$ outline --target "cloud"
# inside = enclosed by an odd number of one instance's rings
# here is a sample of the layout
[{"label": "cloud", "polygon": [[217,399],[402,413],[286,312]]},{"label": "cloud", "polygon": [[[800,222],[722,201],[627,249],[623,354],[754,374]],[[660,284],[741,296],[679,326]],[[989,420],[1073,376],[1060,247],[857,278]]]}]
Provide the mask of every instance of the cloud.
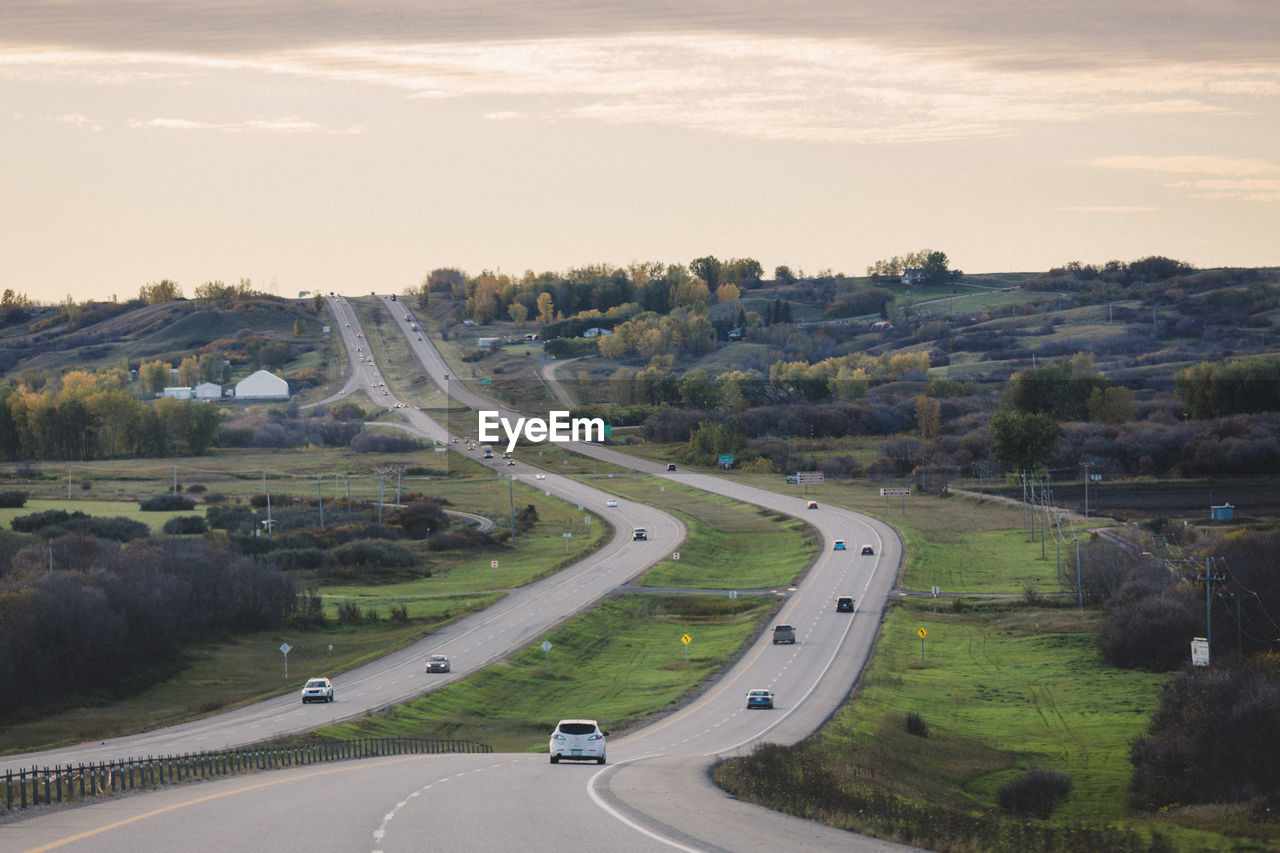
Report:
[{"label": "cloud", "polygon": [[1158,211],[1157,207],[1134,205],[1097,205],[1093,206],[1066,206],[1058,209],[1065,212],[1090,213],[1144,213]]},{"label": "cloud", "polygon": [[286,134],[316,133],[331,134],[354,134],[366,132],[362,126],[354,126],[339,130],[326,128],[314,122],[296,118],[284,118],[261,120],[249,120],[237,122],[211,122],[177,118],[155,118],[147,120],[137,120],[129,122],[129,126],[138,129],[158,129],[184,131],[215,131],[229,133],[253,133]]},{"label": "cloud", "polygon": [[1246,176],[1280,174],[1280,165],[1260,158],[1243,158],[1215,155],[1117,155],[1086,160],[1087,165],[1110,169],[1157,172],[1172,174],[1199,174],[1223,176]]}]

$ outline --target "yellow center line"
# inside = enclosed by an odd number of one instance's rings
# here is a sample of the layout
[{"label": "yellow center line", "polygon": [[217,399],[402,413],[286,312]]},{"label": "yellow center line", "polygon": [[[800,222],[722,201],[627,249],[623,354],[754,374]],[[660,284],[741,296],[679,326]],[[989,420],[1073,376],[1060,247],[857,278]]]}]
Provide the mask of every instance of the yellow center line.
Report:
[{"label": "yellow center line", "polygon": [[351,765],[323,770],[283,779],[276,779],[204,796],[171,805],[118,821],[34,848],[29,849],[26,853],[41,853],[101,834],[101,833],[180,809],[231,796],[279,785],[359,769],[365,769],[371,766],[379,767],[419,757],[415,755],[398,757],[384,760],[372,765],[367,764]]}]

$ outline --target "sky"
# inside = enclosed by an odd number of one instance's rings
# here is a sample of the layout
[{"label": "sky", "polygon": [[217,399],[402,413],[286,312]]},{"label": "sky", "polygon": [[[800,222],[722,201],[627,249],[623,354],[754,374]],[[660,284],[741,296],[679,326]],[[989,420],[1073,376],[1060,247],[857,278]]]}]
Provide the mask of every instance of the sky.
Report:
[{"label": "sky", "polygon": [[766,270],[862,275],[874,261],[926,248],[946,252],[952,267],[970,273],[1042,271],[1072,261],[1098,264],[1162,254],[1200,267],[1280,265],[1280,4],[1270,0],[1058,0],[844,0],[840,2],[737,0],[393,0],[3,0],[0,11],[0,284],[41,302],[135,297],[148,282],[175,279],[189,296],[202,282],[251,280],[258,289],[292,297],[303,291],[401,292],[440,266],[514,274],[655,261],[682,264],[702,256],[757,259]]}]

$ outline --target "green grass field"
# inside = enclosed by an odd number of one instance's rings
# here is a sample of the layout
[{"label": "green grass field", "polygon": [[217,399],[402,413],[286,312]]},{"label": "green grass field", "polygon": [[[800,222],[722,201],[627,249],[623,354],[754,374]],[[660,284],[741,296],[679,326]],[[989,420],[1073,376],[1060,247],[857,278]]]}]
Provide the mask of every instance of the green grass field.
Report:
[{"label": "green grass field", "polygon": [[[342,739],[386,735],[413,735],[480,740],[500,751],[545,750],[547,734],[559,718],[594,717],[615,736],[674,706],[699,685],[719,672],[770,613],[775,602],[767,597],[739,597],[733,616],[729,601],[722,597],[630,595],[610,600],[541,637],[514,656],[454,684],[381,715],[350,724],[317,730],[317,735]],[[681,636],[690,634],[687,665]],[[544,639],[553,643],[549,654],[540,649]]]}]

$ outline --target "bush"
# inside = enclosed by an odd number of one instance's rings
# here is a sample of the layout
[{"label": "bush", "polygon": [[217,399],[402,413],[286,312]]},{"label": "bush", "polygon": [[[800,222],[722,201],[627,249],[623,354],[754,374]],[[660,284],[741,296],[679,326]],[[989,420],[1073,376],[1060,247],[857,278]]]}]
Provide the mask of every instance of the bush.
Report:
[{"label": "bush", "polygon": [[1000,787],[997,793],[997,802],[1001,809],[1009,813],[1032,816],[1044,819],[1049,818],[1059,802],[1066,799],[1072,788],[1071,778],[1061,772],[1036,768],[1032,768],[1016,779]]},{"label": "bush", "polygon": [[[24,516],[15,517],[11,522],[12,529],[18,532],[33,532],[57,524],[62,524],[71,519],[72,515],[64,510],[48,510]],[[76,512],[76,516],[87,517],[84,513]]]},{"label": "bush", "polygon": [[240,505],[208,506],[206,512],[206,519],[209,527],[214,529],[235,530],[247,525],[256,526],[257,516],[253,509],[247,506]]},{"label": "bush", "polygon": [[915,736],[924,738],[928,738],[928,726],[919,713],[913,712],[909,712],[906,718],[906,731]]},{"label": "bush", "polygon": [[7,491],[5,492],[0,492],[0,508],[20,508],[24,506],[29,494],[21,491]]},{"label": "bush", "polygon": [[163,525],[164,534],[177,535],[203,534],[209,531],[205,519],[199,516],[174,517]]},{"label": "bush", "polygon": [[173,493],[165,493],[151,497],[139,503],[142,511],[182,511],[194,509],[195,503],[192,499]]}]

